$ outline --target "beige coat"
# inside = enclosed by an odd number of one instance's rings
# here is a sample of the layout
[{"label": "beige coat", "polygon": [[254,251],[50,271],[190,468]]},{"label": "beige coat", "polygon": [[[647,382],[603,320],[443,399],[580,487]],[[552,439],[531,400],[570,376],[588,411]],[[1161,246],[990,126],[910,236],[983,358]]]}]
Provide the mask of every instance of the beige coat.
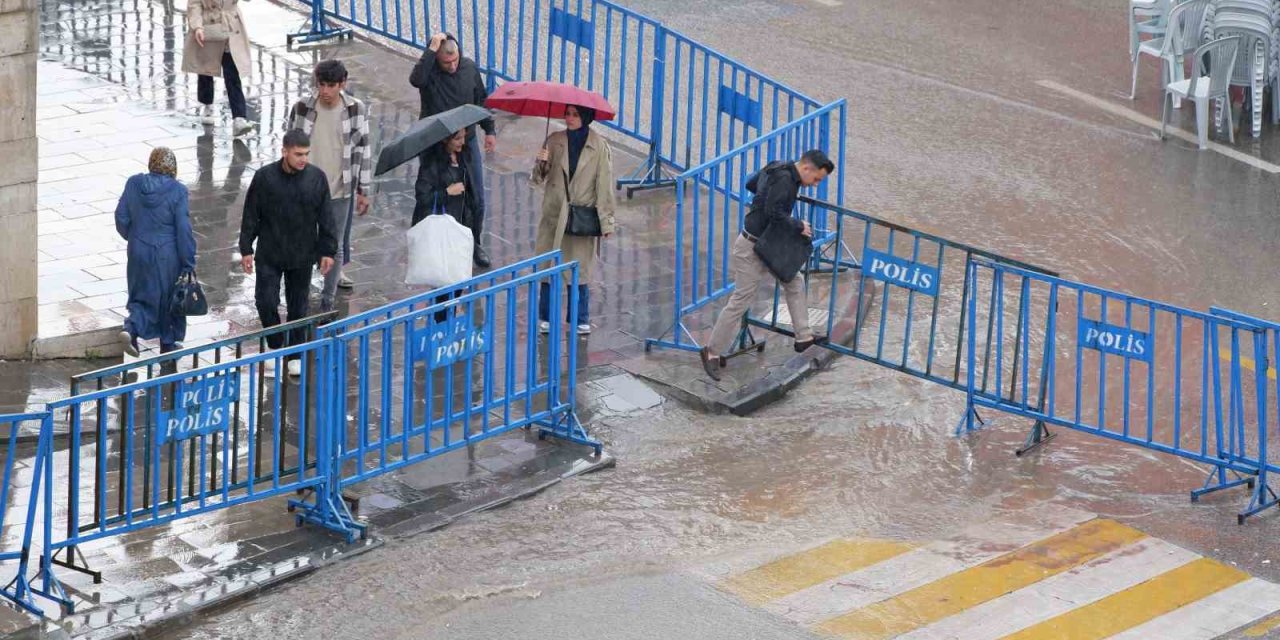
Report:
[{"label": "beige coat", "polygon": [[[564,235],[569,210],[564,181],[568,174],[568,141],[566,133],[562,131],[551,134],[544,143],[549,152],[549,162],[545,164],[536,162],[531,174],[531,183],[544,186],[542,210],[536,238],[536,253],[560,249],[566,261],[578,261],[580,265],[580,284],[588,284],[590,280],[600,239]],[[609,235],[615,231],[615,201],[610,148],[608,142],[595,131],[591,131],[579,158],[577,170],[569,184],[569,195],[573,205],[596,206],[600,216],[602,232]]]},{"label": "beige coat", "polygon": [[[187,12],[187,35],[184,48],[182,72],[222,77],[222,54],[229,49],[242,81],[249,77],[251,69],[249,41],[237,0],[189,0]],[[222,24],[230,33],[230,39],[220,43],[207,43],[202,47],[197,44],[194,37],[195,30],[213,24]]]}]

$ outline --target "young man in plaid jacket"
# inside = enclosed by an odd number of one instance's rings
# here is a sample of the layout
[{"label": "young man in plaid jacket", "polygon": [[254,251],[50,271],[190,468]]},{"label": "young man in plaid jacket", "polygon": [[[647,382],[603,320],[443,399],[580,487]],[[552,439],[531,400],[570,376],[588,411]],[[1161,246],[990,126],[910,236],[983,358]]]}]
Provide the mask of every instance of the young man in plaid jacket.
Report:
[{"label": "young man in plaid jacket", "polygon": [[368,212],[372,172],[372,155],[368,110],[364,103],[344,91],[348,77],[347,69],[340,60],[323,60],[314,69],[315,92],[310,98],[296,102],[285,121],[285,130],[300,129],[311,137],[310,162],[322,170],[328,179],[335,227],[342,236],[342,256],[325,277],[321,298],[321,311],[332,311],[337,287],[351,289],[354,283],[344,272],[343,266],[350,262],[350,243],[353,211],[362,216]]}]

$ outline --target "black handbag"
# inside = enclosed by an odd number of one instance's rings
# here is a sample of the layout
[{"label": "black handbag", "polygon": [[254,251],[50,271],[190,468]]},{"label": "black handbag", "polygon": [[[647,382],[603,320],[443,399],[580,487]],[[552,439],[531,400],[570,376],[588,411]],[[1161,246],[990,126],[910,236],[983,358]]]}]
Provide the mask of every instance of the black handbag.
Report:
[{"label": "black handbag", "polygon": [[175,285],[171,308],[174,315],[187,316],[202,316],[208,314],[208,306],[206,297],[201,287],[193,272],[185,272],[179,276]]},{"label": "black handbag", "polygon": [[[599,237],[603,235],[599,214],[596,207],[579,205],[574,205],[570,203],[567,222],[565,228],[565,235],[585,237]],[[565,182],[566,202],[569,203],[569,176],[565,173]]]},{"label": "black handbag", "polygon": [[754,245],[753,250],[775,278],[784,283],[792,281],[811,256],[813,248],[810,238],[804,236],[802,231],[790,224],[790,220],[769,224]]}]

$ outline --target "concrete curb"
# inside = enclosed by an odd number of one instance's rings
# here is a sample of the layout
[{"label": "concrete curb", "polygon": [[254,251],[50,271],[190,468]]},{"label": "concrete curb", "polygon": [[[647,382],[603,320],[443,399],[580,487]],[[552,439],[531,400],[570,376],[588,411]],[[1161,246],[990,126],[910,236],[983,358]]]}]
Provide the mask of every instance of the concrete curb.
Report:
[{"label": "concrete curb", "polygon": [[[119,616],[116,611],[105,612],[103,625],[81,631],[69,631],[53,622],[39,622],[10,636],[17,638],[72,638],[88,640],[128,640],[145,638],[182,628],[197,618],[238,604],[260,593],[311,574],[320,569],[363,554],[383,546],[390,540],[400,540],[441,529],[466,516],[495,508],[533,496],[568,478],[614,467],[617,460],[607,452],[595,459],[580,460],[566,470],[541,472],[441,511],[430,511],[406,517],[413,505],[380,513],[369,523],[378,534],[352,544],[337,541],[318,550],[314,548],[256,570],[232,583],[179,592],[167,598],[137,605],[134,616]],[[246,559],[243,564],[253,564],[266,555],[280,555],[280,549]],[[312,546],[308,538],[299,538],[297,546]]]}]

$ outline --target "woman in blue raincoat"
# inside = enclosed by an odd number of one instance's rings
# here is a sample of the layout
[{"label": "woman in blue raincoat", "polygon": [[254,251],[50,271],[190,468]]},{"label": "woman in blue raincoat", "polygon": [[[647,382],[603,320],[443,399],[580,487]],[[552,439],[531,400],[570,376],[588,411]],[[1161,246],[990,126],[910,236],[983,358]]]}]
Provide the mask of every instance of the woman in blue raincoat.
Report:
[{"label": "woman in blue raincoat", "polygon": [[196,259],[196,243],[189,216],[187,187],[176,180],[176,160],[169,148],[157,147],[150,154],[148,173],[135,175],[128,179],[115,213],[116,230],[127,242],[128,317],[120,336],[125,352],[134,357],[138,356],[138,339],[159,339],[162,353],[173,351],[186,334],[186,316],[171,313],[171,302],[177,280],[182,273],[194,272]]}]

